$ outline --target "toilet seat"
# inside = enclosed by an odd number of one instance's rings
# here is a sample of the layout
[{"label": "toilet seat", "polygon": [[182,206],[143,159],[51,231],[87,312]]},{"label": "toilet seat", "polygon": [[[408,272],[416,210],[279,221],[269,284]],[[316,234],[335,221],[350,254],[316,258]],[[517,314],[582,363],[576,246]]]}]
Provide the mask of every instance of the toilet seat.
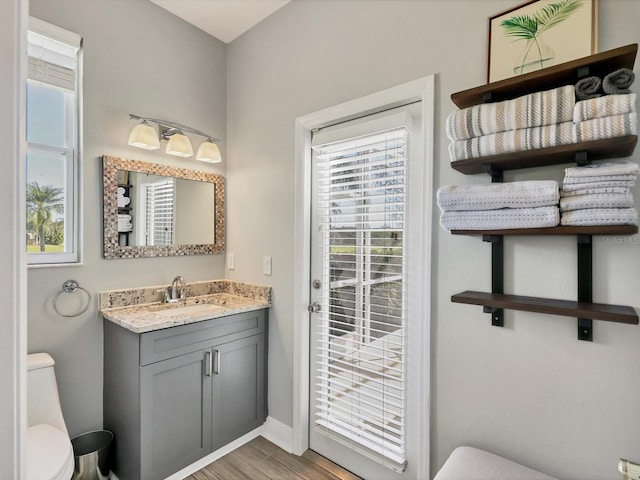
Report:
[{"label": "toilet seat", "polygon": [[74,456],[71,442],[67,434],[48,424],[38,424],[27,429],[26,443],[27,463],[27,480],[70,480],[74,470]]}]

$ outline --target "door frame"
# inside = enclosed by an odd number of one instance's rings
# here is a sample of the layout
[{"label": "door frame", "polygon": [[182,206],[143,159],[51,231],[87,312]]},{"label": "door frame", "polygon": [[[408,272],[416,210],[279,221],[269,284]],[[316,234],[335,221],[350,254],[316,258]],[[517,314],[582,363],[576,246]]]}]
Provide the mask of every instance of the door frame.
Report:
[{"label": "door frame", "polygon": [[[307,308],[310,301],[310,270],[311,250],[309,241],[311,232],[311,138],[313,130],[336,123],[343,122],[421,100],[423,149],[421,161],[425,167],[422,180],[422,197],[421,202],[424,206],[423,233],[432,228],[433,208],[434,113],[435,75],[431,75],[300,117],[295,119],[295,208],[293,294],[293,426],[292,450],[294,454],[301,455],[309,447],[309,395],[310,375],[309,314]],[[422,301],[422,309],[427,321],[418,322],[422,327],[419,333],[423,347],[420,360],[421,380],[419,397],[425,399],[420,408],[420,435],[418,451],[423,453],[419,455],[417,469],[421,478],[429,478],[430,436],[430,349],[431,285],[431,235],[423,235],[423,251],[418,253],[422,259],[422,274],[418,279],[420,291],[425,292]]]}]

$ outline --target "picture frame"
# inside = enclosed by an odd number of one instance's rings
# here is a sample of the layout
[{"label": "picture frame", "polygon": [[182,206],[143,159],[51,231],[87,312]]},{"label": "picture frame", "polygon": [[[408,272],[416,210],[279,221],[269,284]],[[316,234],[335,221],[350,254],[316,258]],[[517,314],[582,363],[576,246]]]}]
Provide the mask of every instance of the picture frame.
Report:
[{"label": "picture frame", "polygon": [[510,78],[591,55],[597,52],[597,0],[529,0],[524,3],[497,14],[489,18],[487,82],[491,83]]}]

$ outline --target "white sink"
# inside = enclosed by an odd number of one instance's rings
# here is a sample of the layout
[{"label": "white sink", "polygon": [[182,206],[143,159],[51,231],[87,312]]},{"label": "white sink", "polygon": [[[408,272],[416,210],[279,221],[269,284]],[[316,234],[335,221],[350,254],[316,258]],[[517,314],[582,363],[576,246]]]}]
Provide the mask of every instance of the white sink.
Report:
[{"label": "white sink", "polygon": [[161,310],[154,312],[157,316],[168,317],[182,315],[195,315],[200,314],[217,312],[225,309],[226,308],[215,304],[195,304],[193,305],[185,306],[181,307],[169,308]]}]

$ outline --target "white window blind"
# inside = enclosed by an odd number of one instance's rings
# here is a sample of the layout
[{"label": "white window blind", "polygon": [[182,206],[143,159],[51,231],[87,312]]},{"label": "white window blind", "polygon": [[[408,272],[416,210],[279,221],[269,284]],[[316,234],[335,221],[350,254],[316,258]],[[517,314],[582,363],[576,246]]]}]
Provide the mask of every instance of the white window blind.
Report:
[{"label": "white window blind", "polygon": [[146,245],[151,246],[169,246],[173,244],[174,196],[174,181],[171,177],[171,179],[144,184],[146,195],[146,209],[145,213],[146,225]]},{"label": "white window blind", "polygon": [[[326,435],[397,471],[403,471],[406,465],[406,396],[406,307],[405,228],[408,129],[395,126],[386,130],[314,146],[314,158],[317,163],[319,198],[322,215],[320,229],[322,237],[322,282],[323,286],[318,339],[322,360],[315,371],[317,408],[315,414],[315,427]],[[358,124],[352,133],[363,129]]]}]

